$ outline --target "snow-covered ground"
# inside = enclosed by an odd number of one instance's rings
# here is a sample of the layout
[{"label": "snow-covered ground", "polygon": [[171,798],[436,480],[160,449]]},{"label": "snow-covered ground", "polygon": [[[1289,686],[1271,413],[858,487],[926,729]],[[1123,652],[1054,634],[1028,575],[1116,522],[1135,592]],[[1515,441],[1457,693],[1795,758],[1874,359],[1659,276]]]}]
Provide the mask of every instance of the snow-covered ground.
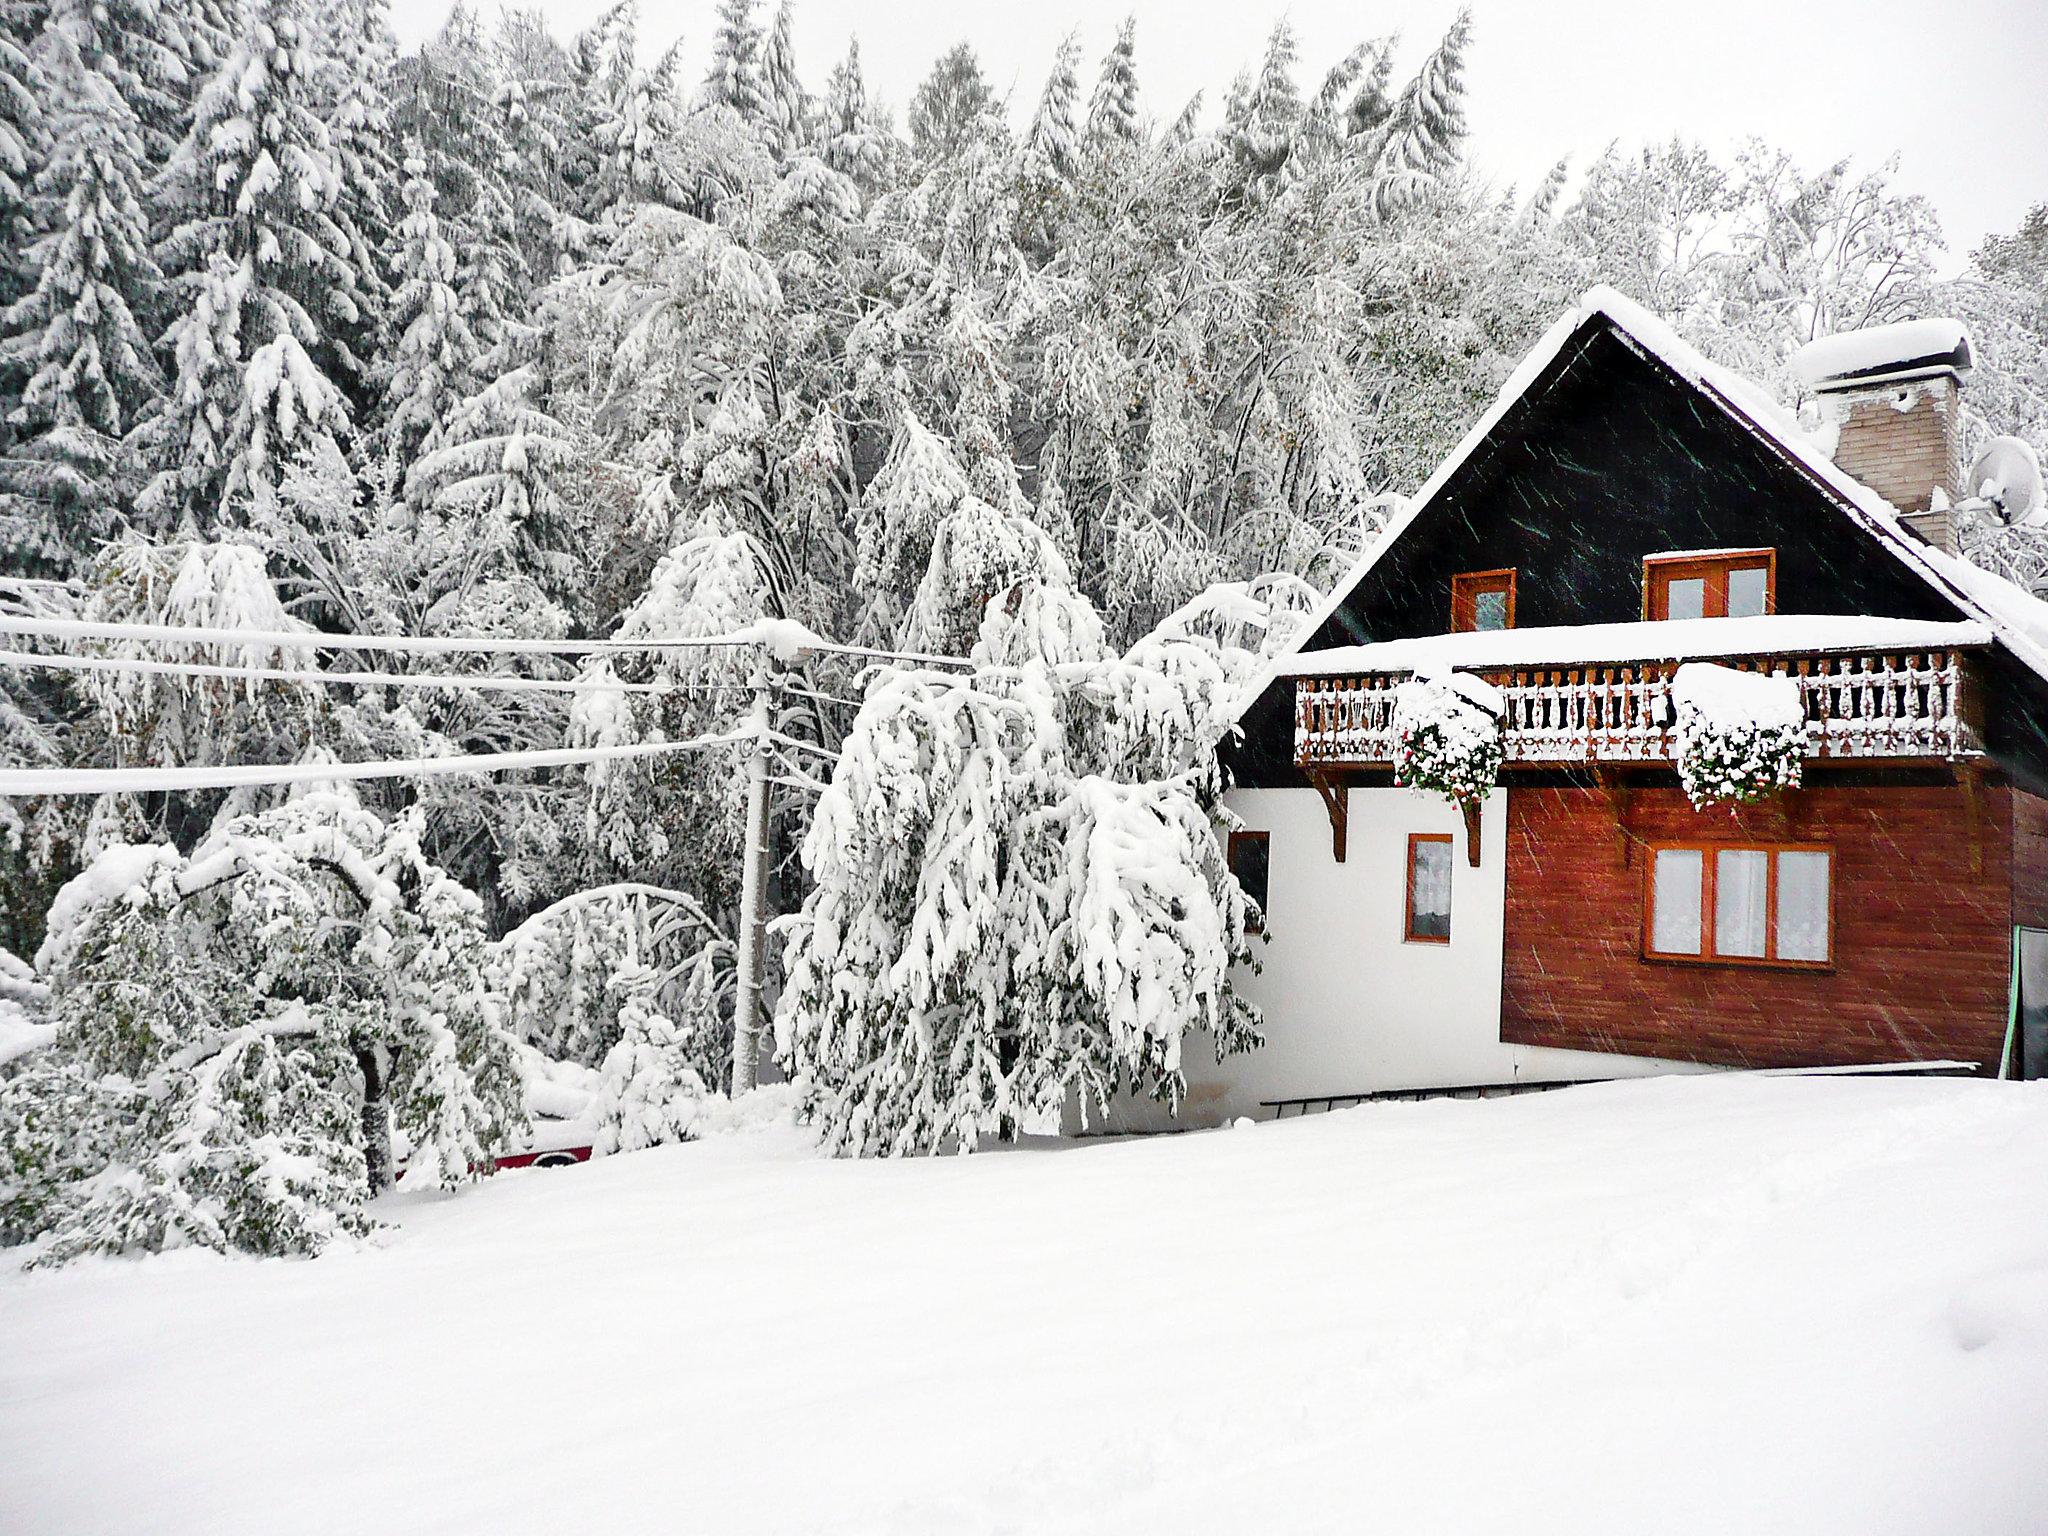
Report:
[{"label": "snow-covered ground", "polygon": [[1191,1531],[2040,1533],[2048,1528],[2048,1085],[1718,1077],[1640,1081],[1510,1100],[1379,1106],[1236,1130],[925,1161],[819,1162],[775,1132],[503,1177],[457,1197],[399,1195],[381,1244],[309,1262],[226,1261],[195,1254],[0,1279],[0,1525],[11,1531],[278,1532],[1187,1532]]}]

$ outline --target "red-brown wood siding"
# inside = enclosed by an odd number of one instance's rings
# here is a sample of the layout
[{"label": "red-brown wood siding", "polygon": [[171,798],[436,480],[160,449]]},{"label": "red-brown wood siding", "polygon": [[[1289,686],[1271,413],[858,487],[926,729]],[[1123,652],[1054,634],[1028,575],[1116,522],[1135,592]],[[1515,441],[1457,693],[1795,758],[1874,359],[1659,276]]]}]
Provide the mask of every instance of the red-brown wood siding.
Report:
[{"label": "red-brown wood siding", "polygon": [[2013,812],[2012,886],[2014,923],[2022,926],[2048,928],[2048,800],[2018,789],[2012,790]]},{"label": "red-brown wood siding", "polygon": [[[1509,793],[1502,1040],[1748,1067],[1823,1065],[1939,1058],[1996,1065],[2004,1035],[2014,893],[2014,793],[2001,785],[1981,790],[1981,867],[1974,870],[1966,800],[1960,787],[1816,787],[1742,811],[1695,812],[1678,789],[1513,789]],[[1835,963],[1830,971],[1803,971],[1648,961],[1641,956],[1645,843],[1682,840],[1823,843],[1834,849]],[[2031,899],[2048,912],[2048,801],[2023,808]]]}]

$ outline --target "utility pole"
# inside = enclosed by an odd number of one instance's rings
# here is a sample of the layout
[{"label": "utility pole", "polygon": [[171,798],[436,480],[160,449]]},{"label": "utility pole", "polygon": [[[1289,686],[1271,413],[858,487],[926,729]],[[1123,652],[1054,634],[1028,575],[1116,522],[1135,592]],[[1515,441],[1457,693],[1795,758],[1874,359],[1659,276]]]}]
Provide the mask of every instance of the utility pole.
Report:
[{"label": "utility pole", "polygon": [[734,1099],[756,1086],[765,955],[766,893],[769,859],[769,767],[774,696],[780,680],[765,649],[752,679],[754,694],[750,715],[751,745],[746,759],[747,791],[745,839],[742,855],[742,902],[738,948],[731,1092]]}]

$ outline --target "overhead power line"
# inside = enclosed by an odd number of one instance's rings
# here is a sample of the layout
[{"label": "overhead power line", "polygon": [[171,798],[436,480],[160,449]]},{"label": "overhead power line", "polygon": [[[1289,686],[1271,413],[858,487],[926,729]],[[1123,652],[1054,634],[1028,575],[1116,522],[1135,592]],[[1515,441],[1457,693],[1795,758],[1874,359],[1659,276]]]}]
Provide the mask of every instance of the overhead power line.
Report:
[{"label": "overhead power line", "polygon": [[683,684],[608,682],[510,677],[292,669],[191,662],[169,662],[126,656],[85,656],[0,650],[0,666],[109,673],[222,678],[233,680],[520,692],[661,694],[701,692],[715,687],[744,692],[746,684]]},{"label": "overhead power line", "polygon": [[366,762],[97,769],[0,769],[0,796],[98,795],[112,793],[150,793],[402,777],[481,774],[649,757],[751,743],[756,733],[751,729],[672,742],[642,743],[583,748],[547,749]]},{"label": "overhead power line", "polygon": [[727,635],[702,637],[566,640],[489,636],[385,636],[344,634],[307,630],[270,631],[159,624],[136,624],[0,613],[0,632],[63,639],[220,645],[241,648],[313,649],[436,654],[590,655],[702,648],[762,647],[791,652],[821,652],[955,668],[972,665],[962,658],[830,642],[789,621],[767,621]]}]

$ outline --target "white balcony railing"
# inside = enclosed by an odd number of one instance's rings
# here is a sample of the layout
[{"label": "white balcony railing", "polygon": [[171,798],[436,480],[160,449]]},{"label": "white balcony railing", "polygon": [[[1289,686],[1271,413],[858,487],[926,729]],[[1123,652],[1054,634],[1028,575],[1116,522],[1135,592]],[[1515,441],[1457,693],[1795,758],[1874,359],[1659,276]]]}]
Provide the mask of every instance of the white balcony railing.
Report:
[{"label": "white balcony railing", "polygon": [[[1792,676],[1804,696],[1810,755],[1819,758],[1956,760],[1981,754],[1983,743],[1973,722],[1970,654],[1956,649],[1823,655],[1714,658],[1727,667]],[[1472,668],[1474,673],[1499,687],[1505,699],[1503,744],[1508,764],[1541,765],[1669,761],[1672,756],[1671,681],[1677,662],[1647,661],[1571,666]],[[1394,759],[1394,691],[1406,672],[1296,678],[1295,753],[1300,766],[1384,766]]]}]

